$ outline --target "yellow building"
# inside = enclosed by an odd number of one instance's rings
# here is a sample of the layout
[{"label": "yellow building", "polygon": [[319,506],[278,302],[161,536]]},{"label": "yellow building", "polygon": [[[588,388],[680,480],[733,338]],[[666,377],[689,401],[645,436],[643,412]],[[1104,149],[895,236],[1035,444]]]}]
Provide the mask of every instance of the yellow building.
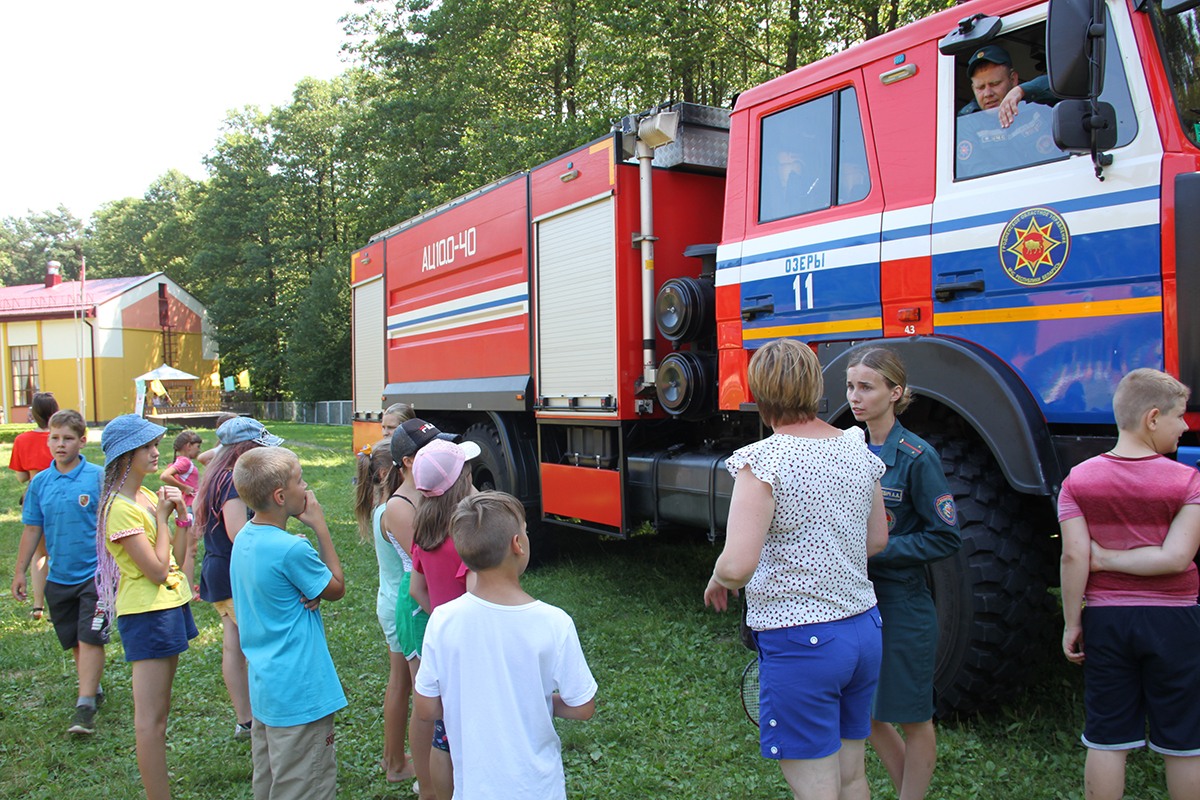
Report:
[{"label": "yellow building", "polygon": [[76,408],[90,421],[103,423],[121,414],[135,412],[135,378],[165,363],[200,377],[218,371],[217,352],[204,306],[161,271],[145,276],[86,281],[81,298],[81,282],[64,282],[52,265],[44,283],[0,288],[0,390],[5,422],[26,422],[29,403],[35,391],[53,391],[61,408]]}]

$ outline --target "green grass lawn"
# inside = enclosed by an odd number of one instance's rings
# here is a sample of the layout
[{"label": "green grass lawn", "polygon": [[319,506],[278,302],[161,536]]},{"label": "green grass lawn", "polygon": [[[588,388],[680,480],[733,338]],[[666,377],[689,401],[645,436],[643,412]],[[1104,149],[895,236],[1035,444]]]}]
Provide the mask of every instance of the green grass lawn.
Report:
[{"label": "green grass lawn", "polygon": [[[738,697],[738,679],[751,654],[736,639],[736,616],[704,610],[701,595],[718,551],[699,534],[694,539],[648,535],[620,541],[563,530],[552,558],[524,579],[532,595],[564,608],[575,619],[588,660],[600,686],[596,717],[587,723],[559,721],[571,798],[789,798],[778,768],[758,755],[757,730],[745,720]],[[135,762],[129,673],[119,644],[110,645],[104,681],[109,700],[97,715],[97,735],[78,741],[65,734],[75,696],[74,670],[46,622],[35,623],[5,590],[0,617],[0,798],[135,798],[143,796]],[[338,715],[339,785],[344,798],[411,798],[407,785],[388,786],[377,766],[382,750],[382,701],[387,675],[386,646],[374,615],[377,571],[372,545],[359,543],[351,507],[350,429],[277,423],[269,427],[292,443],[325,511],[347,575],[346,598],[322,606],[330,647],[350,705]],[[940,758],[929,798],[1082,798],[1082,673],[1054,652],[1043,667],[1037,685],[1015,705],[939,728]],[[200,635],[180,659],[168,735],[168,758],[176,797],[203,800],[251,797],[249,744],[231,740],[234,717],[220,676],[221,626],[210,606],[194,606]],[[17,481],[6,469],[0,480],[0,568],[11,577],[21,528]],[[1127,798],[1166,798],[1160,758],[1140,751],[1130,758]],[[868,773],[874,798],[896,797],[882,767],[868,750]],[[86,456],[102,463],[96,430]],[[0,458],[6,464],[10,445],[0,445]]]}]

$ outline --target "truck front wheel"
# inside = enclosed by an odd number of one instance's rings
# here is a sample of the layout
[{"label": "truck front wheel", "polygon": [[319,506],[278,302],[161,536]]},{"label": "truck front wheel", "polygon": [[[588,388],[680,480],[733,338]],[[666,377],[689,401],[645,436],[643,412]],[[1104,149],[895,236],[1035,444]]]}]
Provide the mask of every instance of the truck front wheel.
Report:
[{"label": "truck front wheel", "polygon": [[471,462],[472,481],[478,490],[493,490],[514,493],[514,488],[505,457],[499,433],[493,425],[485,423],[478,423],[470,427],[463,433],[462,440],[476,443],[480,448],[481,454]]},{"label": "truck front wheel", "polygon": [[934,682],[938,718],[970,713],[1006,700],[1026,685],[1039,661],[1050,654],[1053,640],[1055,603],[1048,591],[1054,568],[1054,541],[1045,526],[1054,522],[1045,511],[1046,500],[1023,496],[1009,487],[987,447],[980,443],[932,433],[924,437],[939,451],[956,504],[963,544],[958,554],[928,567],[927,573],[938,615],[939,635]]}]

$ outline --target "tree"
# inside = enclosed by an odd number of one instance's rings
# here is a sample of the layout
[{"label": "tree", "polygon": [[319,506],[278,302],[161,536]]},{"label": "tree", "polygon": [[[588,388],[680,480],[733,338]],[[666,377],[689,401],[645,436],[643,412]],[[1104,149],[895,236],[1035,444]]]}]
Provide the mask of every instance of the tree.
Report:
[{"label": "tree", "polygon": [[129,277],[161,270],[183,286],[188,282],[187,271],[195,245],[192,229],[197,186],[191,178],[176,170],[170,170],[152,183],[142,198],[130,197],[104,203],[93,215],[88,230],[88,245],[85,251],[89,261],[89,274],[95,277]]},{"label": "tree", "polygon": [[192,260],[188,290],[205,302],[221,355],[222,371],[228,374],[250,368],[256,390],[270,400],[280,396],[284,374],[283,335],[288,325],[278,299],[280,287],[275,260],[274,215],[279,199],[266,117],[253,107],[230,115],[226,123],[226,133],[206,162],[211,176],[198,194],[194,226],[199,246]]},{"label": "tree", "polygon": [[146,237],[156,229],[157,225],[151,204],[140,198],[127,197],[119,200],[106,202],[94,213],[91,221],[89,242],[86,250],[89,260],[89,274],[96,278],[125,277],[145,274],[144,254]]},{"label": "tree", "polygon": [[[208,304],[225,373],[249,369],[256,393],[272,399],[299,388],[302,393],[325,392],[342,384],[326,375],[318,381],[288,377],[298,369],[307,376],[320,366],[309,357],[310,352],[321,352],[328,363],[348,365],[349,311],[345,310],[342,334],[321,333],[322,341],[299,349],[287,346],[299,311],[312,302],[338,308],[339,290],[331,285],[331,262],[349,262],[349,240],[358,241],[365,188],[355,181],[363,173],[352,165],[360,156],[347,146],[346,132],[355,128],[360,113],[357,77],[354,72],[333,81],[303,80],[297,86],[290,104],[264,112],[250,108],[229,117],[225,135],[207,161],[210,178],[197,192],[194,231],[197,248],[189,269],[189,288]],[[321,321],[306,311],[301,329],[321,329]],[[348,309],[348,287],[343,286],[344,306]],[[339,346],[346,352],[342,357],[334,355]],[[314,282],[322,288],[314,296]]]},{"label": "tree", "polygon": [[295,309],[288,338],[287,360],[288,364],[287,387],[291,396],[301,402],[345,399],[351,397],[351,332],[349,322],[351,311],[349,272],[349,252],[339,248],[321,261]]},{"label": "tree", "polygon": [[148,270],[161,270],[178,283],[185,286],[191,283],[190,266],[198,245],[195,236],[195,213],[201,185],[180,171],[172,169],[155,180],[145,193],[144,200],[151,204],[156,227],[146,235],[143,241],[142,265]]},{"label": "tree", "polygon": [[32,212],[25,218],[7,217],[0,221],[0,264],[0,282],[4,285],[19,285],[43,282],[46,271],[46,264],[53,259],[61,263],[63,280],[77,280],[81,260],[75,255],[74,247],[86,243],[83,225],[65,206],[60,205],[56,211]]}]

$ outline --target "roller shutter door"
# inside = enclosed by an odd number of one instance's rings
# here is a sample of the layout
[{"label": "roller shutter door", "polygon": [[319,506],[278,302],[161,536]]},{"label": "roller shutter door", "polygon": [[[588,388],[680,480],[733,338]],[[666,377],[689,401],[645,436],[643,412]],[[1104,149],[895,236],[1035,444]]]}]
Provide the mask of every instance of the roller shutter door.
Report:
[{"label": "roller shutter door", "polygon": [[384,386],[384,366],[385,352],[384,329],[384,282],[381,278],[353,287],[353,332],[354,362],[353,407],[356,412],[381,412],[380,404]]},{"label": "roller shutter door", "polygon": [[[538,334],[539,374],[538,393],[554,406],[567,406],[566,398],[595,399],[617,395],[617,364],[615,278],[615,219],[613,198],[609,197],[592,204],[544,220],[538,224]],[[585,400],[581,405],[596,405]]]}]

